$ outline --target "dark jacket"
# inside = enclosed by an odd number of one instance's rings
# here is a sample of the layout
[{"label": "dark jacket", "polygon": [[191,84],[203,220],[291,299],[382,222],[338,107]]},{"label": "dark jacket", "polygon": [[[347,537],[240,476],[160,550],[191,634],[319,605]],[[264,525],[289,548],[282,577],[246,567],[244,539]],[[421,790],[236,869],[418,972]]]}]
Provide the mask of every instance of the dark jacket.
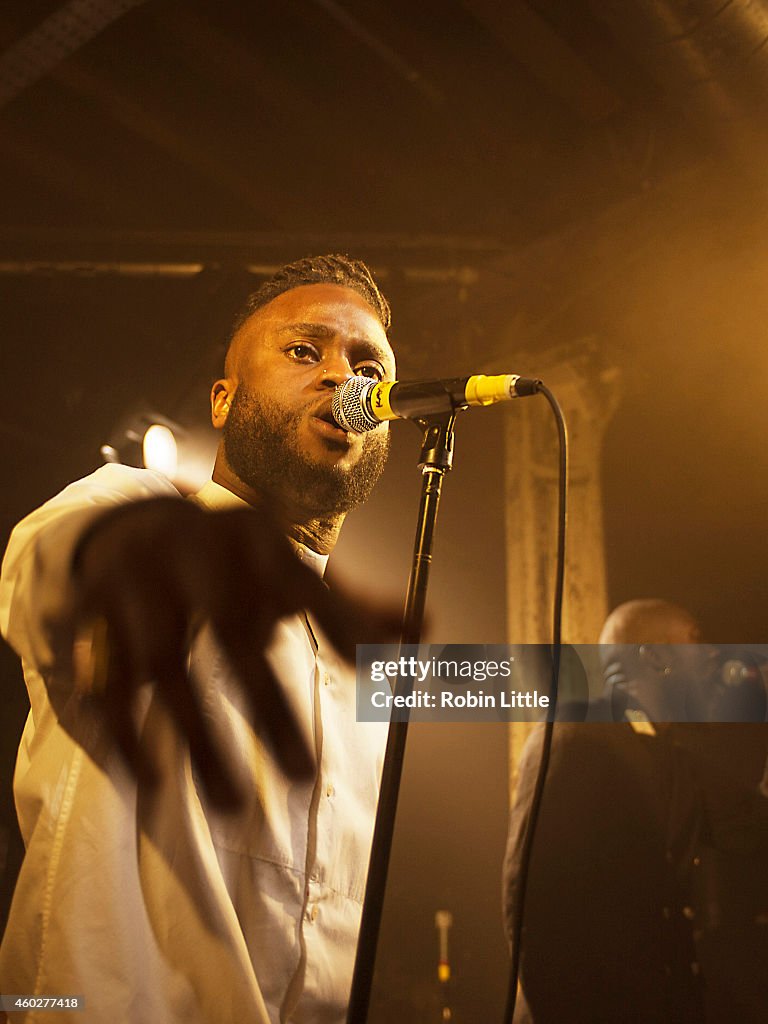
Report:
[{"label": "dark jacket", "polygon": [[[736,788],[707,758],[707,725],[661,725],[653,736],[641,733],[625,722],[557,723],[530,871],[521,957],[521,979],[535,1024],[569,1024],[698,1022],[704,1019],[700,973],[694,946],[701,845],[730,849],[768,848],[768,802],[746,788]],[[517,796],[512,813],[504,878],[507,927],[516,898],[521,845],[541,749],[542,729],[531,736],[521,759]]]}]

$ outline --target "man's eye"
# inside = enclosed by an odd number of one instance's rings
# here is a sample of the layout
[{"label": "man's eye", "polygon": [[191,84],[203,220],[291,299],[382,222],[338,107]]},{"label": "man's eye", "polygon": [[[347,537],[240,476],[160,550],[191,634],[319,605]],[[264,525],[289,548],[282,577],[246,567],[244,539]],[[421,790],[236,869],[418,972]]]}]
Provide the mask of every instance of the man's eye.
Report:
[{"label": "man's eye", "polygon": [[293,345],[287,350],[290,357],[298,361],[307,361],[317,359],[318,355],[316,349],[312,345],[305,343],[298,343]]},{"label": "man's eye", "polygon": [[357,366],[355,371],[357,375],[368,377],[374,380],[380,381],[383,379],[384,373],[383,368],[376,364],[365,364]]}]

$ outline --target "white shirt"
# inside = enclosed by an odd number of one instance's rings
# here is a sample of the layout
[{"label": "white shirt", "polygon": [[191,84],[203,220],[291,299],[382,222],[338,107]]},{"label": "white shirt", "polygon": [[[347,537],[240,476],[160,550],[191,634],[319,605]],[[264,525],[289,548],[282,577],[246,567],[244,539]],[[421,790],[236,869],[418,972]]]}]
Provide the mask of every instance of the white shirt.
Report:
[{"label": "white shirt", "polygon": [[[319,651],[305,617],[280,621],[268,655],[315,747],[318,769],[314,783],[291,783],[279,772],[241,712],[243,700],[209,631],[203,630],[192,651],[191,668],[208,716],[253,793],[245,809],[232,817],[211,810],[195,783],[186,745],[178,736],[161,704],[149,691],[142,709],[143,741],[152,743],[165,767],[159,792],[152,797],[135,785],[110,749],[99,724],[85,718],[71,687],[70,558],[84,527],[107,506],[154,496],[179,496],[168,480],[149,472],[110,464],[69,487],[19,524],[11,537],[0,585],[0,626],[21,657],[32,704],[19,752],[14,785],[21,828],[27,849],[0,954],[0,992],[85,997],[86,1011],[60,1012],[57,1020],[93,1024],[224,1024],[229,1022],[339,1024],[345,1016],[361,910],[386,729],[377,723],[356,723],[354,677],[321,639]],[[240,502],[228,491],[209,482],[195,498],[209,508]],[[322,571],[325,559],[302,547],[299,555]],[[32,1011],[26,1021],[47,1020]]]}]

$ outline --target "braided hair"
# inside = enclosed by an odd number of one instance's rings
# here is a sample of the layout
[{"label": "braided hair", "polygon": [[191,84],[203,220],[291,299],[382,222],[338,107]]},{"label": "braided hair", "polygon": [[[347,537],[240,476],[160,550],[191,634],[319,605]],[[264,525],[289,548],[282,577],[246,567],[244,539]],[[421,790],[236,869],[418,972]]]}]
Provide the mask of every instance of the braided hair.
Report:
[{"label": "braided hair", "polygon": [[342,254],[330,254],[321,256],[306,257],[283,266],[271,277],[250,294],[234,322],[230,336],[230,341],[246,321],[259,309],[266,305],[279,295],[296,287],[314,284],[335,284],[350,288],[359,294],[372,308],[385,330],[389,329],[391,321],[390,306],[375,281],[370,270],[364,262]]}]

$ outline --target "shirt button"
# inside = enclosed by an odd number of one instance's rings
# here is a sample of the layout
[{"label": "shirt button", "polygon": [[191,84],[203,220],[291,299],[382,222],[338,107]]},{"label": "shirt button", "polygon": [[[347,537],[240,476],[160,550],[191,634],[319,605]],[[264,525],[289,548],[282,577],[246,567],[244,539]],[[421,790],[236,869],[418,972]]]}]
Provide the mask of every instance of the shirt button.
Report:
[{"label": "shirt button", "polygon": [[323,681],[325,686],[329,686],[331,681],[331,678],[328,672],[325,672],[323,676]]},{"label": "shirt button", "polygon": [[310,915],[310,919],[313,923],[315,921],[318,915],[318,909],[317,905],[314,905],[311,910]]},{"label": "shirt button", "polygon": [[329,783],[326,788],[326,795],[328,798],[332,797],[335,791],[333,785]]}]

